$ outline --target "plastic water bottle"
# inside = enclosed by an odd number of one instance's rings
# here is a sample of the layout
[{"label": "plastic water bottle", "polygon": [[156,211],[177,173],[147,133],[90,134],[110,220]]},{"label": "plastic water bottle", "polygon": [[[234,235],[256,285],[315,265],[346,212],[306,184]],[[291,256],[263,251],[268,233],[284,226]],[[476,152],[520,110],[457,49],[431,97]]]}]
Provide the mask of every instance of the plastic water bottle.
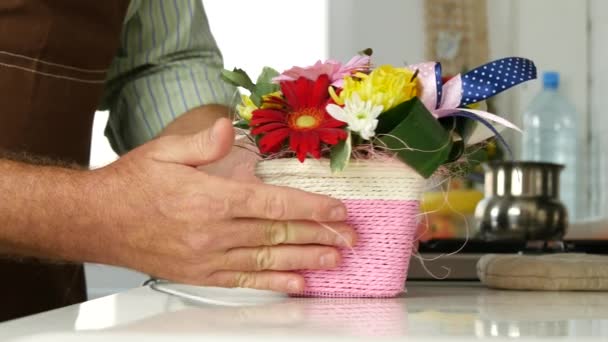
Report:
[{"label": "plastic water bottle", "polygon": [[578,125],[579,119],[573,106],[563,97],[558,93],[559,83],[559,72],[544,72],[543,77],[543,89],[531,102],[523,116],[523,129],[522,160],[527,161],[533,161],[557,163],[565,166],[560,178],[560,198],[568,209],[570,221],[576,220],[578,216],[578,204],[584,193],[578,186],[578,134]]}]

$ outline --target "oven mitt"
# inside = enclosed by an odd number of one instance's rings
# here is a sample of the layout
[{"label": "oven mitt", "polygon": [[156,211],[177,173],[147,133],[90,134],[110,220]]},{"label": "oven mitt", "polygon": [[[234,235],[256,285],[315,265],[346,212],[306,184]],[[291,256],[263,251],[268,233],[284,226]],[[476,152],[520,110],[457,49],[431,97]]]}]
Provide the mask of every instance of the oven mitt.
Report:
[{"label": "oven mitt", "polygon": [[584,254],[565,254],[531,255],[493,254],[483,256],[477,263],[477,274],[482,283],[489,287],[501,289],[526,290],[567,291],[601,291],[608,290],[608,256]]}]

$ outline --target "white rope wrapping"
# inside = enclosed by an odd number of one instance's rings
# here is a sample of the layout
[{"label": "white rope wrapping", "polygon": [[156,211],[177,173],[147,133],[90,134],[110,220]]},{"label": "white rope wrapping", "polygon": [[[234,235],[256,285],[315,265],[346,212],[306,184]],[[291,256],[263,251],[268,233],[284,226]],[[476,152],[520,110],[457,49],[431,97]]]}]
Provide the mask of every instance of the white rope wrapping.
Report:
[{"label": "white rope wrapping", "polygon": [[307,191],[326,195],[341,199],[394,200],[419,200],[421,195],[428,182],[401,161],[379,160],[365,160],[351,161],[344,171],[332,174],[328,160],[316,160],[308,159],[301,163],[295,159],[275,159],[260,162],[256,168],[256,173],[265,183],[280,186],[287,186]]}]

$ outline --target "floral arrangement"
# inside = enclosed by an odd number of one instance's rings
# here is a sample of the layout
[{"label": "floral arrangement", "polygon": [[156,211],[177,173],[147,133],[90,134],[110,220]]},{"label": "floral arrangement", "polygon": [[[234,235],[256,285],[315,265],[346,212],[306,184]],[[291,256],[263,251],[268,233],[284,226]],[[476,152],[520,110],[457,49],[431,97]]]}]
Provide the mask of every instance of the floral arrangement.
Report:
[{"label": "floral arrangement", "polygon": [[295,157],[302,162],[307,158],[329,158],[332,171],[337,172],[344,170],[352,158],[365,158],[380,153],[397,157],[423,177],[428,178],[442,165],[459,160],[467,148],[494,136],[504,143],[499,133],[500,126],[518,129],[505,119],[480,109],[479,104],[486,99],[523,82],[536,78],[536,68],[530,60],[514,57],[497,60],[446,80],[442,75],[440,63],[430,62],[400,67],[389,65],[373,66],[369,49],[344,64],[331,60],[304,67],[294,67],[281,73],[269,67],[265,67],[255,84],[244,70],[223,71],[224,78],[233,84],[248,90],[250,95],[241,95],[242,103],[236,107],[240,118],[234,123],[238,127],[247,130],[262,154],[277,158]]}]

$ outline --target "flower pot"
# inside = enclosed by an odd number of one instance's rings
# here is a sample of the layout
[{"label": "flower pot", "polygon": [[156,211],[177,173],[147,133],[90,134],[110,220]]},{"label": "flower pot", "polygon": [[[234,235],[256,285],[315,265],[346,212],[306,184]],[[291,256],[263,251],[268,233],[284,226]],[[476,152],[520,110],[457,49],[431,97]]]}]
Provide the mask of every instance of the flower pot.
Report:
[{"label": "flower pot", "polygon": [[301,310],[301,325],[312,331],[330,331],[336,335],[373,337],[384,337],[407,336],[408,330],[408,320],[407,309],[401,300],[389,298],[380,299],[364,298],[305,298],[301,299],[293,299],[285,303]]},{"label": "flower pot", "polygon": [[328,160],[315,160],[307,159],[303,164],[294,159],[276,159],[260,162],[256,169],[256,174],[267,184],[292,187],[311,192],[327,195],[342,200],[348,209],[348,223],[357,231],[359,238],[357,245],[353,249],[345,248],[341,251],[343,257],[341,267],[331,270],[301,271],[306,280],[305,291],[295,295],[315,297],[394,297],[404,291],[406,276],[415,238],[417,221],[419,216],[419,198],[426,184],[424,179],[401,162],[394,160],[353,160],[343,172],[335,174],[331,172]]}]

